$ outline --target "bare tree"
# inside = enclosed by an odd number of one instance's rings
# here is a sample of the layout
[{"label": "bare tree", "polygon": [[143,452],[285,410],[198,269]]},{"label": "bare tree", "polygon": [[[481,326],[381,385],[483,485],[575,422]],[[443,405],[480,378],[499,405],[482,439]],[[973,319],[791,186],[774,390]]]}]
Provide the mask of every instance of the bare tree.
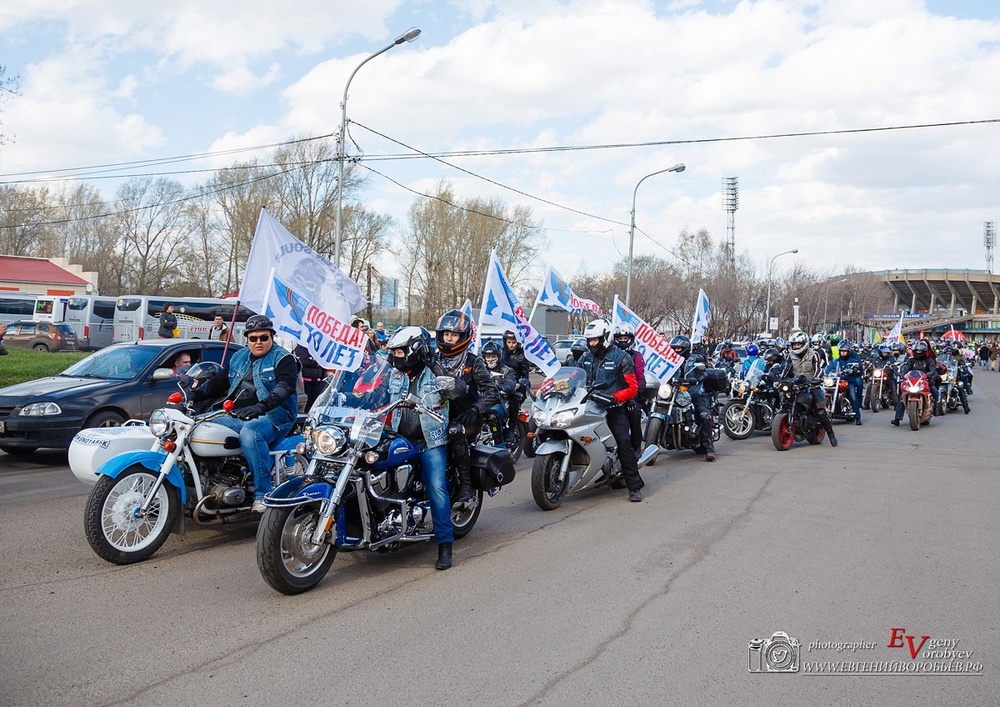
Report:
[{"label": "bare tree", "polygon": [[410,229],[403,237],[403,259],[407,263],[408,291],[419,303],[420,317],[426,322],[444,311],[461,305],[467,297],[477,302],[483,290],[491,251],[495,251],[512,287],[517,291],[529,279],[531,267],[537,258],[541,240],[540,227],[533,222],[531,209],[521,206],[509,208],[499,199],[469,199],[459,202],[449,183],[442,181],[430,199],[413,203],[409,213]]},{"label": "bare tree", "polygon": [[147,177],[130,179],[121,186],[117,193],[120,209],[114,220],[125,239],[127,287],[135,292],[158,294],[172,291],[176,284],[180,265],[185,254],[189,238],[194,230],[183,188],[179,183],[164,178],[154,179]]}]

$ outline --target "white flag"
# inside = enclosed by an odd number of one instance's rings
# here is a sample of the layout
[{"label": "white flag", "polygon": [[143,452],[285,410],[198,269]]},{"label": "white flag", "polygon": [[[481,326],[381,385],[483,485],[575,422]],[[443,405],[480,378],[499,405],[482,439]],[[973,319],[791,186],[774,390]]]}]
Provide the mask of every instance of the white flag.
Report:
[{"label": "white flag", "polygon": [[569,285],[550,265],[544,277],[536,299],[535,307],[541,304],[563,309],[573,314],[585,312],[590,312],[599,317],[603,315],[601,307],[591,300],[577,297]]},{"label": "white flag", "polygon": [[480,313],[480,323],[494,325],[512,330],[523,348],[527,360],[540,368],[546,376],[551,376],[561,367],[556,355],[548,341],[532,327],[508,282],[502,267],[496,258],[495,253],[491,253]]},{"label": "white flag", "polygon": [[886,343],[893,343],[901,340],[901,331],[903,320],[903,314],[901,311],[899,319],[890,331],[885,339]]},{"label": "white flag", "polygon": [[616,295],[614,302],[612,321],[613,327],[623,322],[631,325],[635,332],[635,345],[643,357],[645,376],[653,376],[662,382],[667,382],[680,367],[683,363],[683,358],[669,346],[669,342],[637,315],[620,301]]},{"label": "white flag", "polygon": [[330,262],[297,239],[262,208],[258,222],[240,293],[240,302],[253,311],[265,314],[272,319],[278,332],[292,338],[309,349],[311,354],[323,368],[354,370],[360,365],[365,348],[364,332],[349,325],[352,313],[362,308],[367,302],[358,285]]},{"label": "white flag", "polygon": [[706,294],[703,289],[699,289],[699,294],[695,310],[692,326],[691,343],[696,344],[701,341],[708,327],[710,321],[709,306],[709,301]]},{"label": "white flag", "polygon": [[240,302],[254,312],[264,313],[265,299],[272,269],[277,277],[339,320],[349,322],[353,313],[363,308],[368,303],[358,285],[329,261],[296,238],[266,211],[262,209],[258,221],[239,296]]}]

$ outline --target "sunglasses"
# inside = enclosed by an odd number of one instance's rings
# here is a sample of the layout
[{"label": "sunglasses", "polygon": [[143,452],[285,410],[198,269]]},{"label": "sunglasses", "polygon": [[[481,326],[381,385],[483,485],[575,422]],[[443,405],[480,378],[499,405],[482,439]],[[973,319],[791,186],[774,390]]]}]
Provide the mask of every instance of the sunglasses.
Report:
[{"label": "sunglasses", "polygon": [[258,336],[248,335],[247,340],[251,343],[265,342],[269,341],[272,337],[268,334]]}]

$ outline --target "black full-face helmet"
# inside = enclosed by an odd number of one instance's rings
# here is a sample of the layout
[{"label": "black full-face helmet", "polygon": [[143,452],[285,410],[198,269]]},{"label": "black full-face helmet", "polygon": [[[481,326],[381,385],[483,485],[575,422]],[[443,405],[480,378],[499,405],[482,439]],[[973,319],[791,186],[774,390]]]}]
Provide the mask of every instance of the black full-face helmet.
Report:
[{"label": "black full-face helmet", "polygon": [[683,335],[676,335],[671,339],[670,344],[671,348],[681,356],[686,359],[690,356],[692,348],[690,337]]},{"label": "black full-face helmet", "polygon": [[[425,328],[416,326],[406,326],[397,331],[389,340],[387,344],[390,365],[400,370],[408,372],[419,365],[425,365],[433,359],[433,348],[430,334]],[[403,356],[398,356],[394,353],[398,350],[403,351]]]},{"label": "black full-face helmet", "polygon": [[923,359],[927,358],[929,351],[929,347],[926,341],[919,340],[913,344],[912,351],[914,358],[919,359]]}]

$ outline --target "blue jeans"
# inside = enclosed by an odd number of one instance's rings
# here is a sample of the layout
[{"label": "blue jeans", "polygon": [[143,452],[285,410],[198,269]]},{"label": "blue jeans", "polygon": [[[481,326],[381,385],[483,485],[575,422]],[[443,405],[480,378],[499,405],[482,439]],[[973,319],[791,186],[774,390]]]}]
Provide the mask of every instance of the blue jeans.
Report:
[{"label": "blue jeans", "polygon": [[856,421],[861,419],[861,405],[863,394],[863,385],[860,378],[846,378],[848,385],[848,395],[851,402]]},{"label": "blue jeans", "polygon": [[264,415],[255,419],[244,421],[228,416],[221,416],[212,421],[239,432],[241,449],[254,478],[254,499],[260,499],[273,489],[272,478],[272,464],[269,445],[281,437],[280,430]]},{"label": "blue jeans", "polygon": [[453,530],[451,518],[452,505],[446,477],[447,459],[447,445],[442,445],[424,450],[421,454],[421,465],[423,480],[431,506],[431,511],[436,543],[453,543]]}]

